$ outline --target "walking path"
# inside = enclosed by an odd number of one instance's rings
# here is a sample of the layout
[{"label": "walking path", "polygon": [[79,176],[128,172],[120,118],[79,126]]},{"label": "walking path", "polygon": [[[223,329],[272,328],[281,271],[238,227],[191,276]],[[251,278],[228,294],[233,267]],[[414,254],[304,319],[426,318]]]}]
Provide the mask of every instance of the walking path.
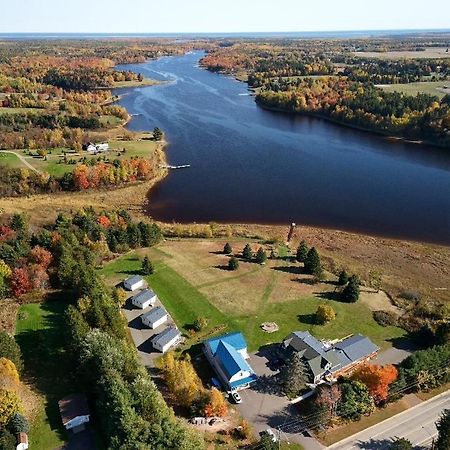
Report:
[{"label": "walking path", "polygon": [[3,153],[12,154],[19,158],[20,161],[31,170],[37,173],[41,173],[40,171],[33,166],[27,161],[25,157],[18,153],[13,151],[4,150],[0,150],[0,153]]}]

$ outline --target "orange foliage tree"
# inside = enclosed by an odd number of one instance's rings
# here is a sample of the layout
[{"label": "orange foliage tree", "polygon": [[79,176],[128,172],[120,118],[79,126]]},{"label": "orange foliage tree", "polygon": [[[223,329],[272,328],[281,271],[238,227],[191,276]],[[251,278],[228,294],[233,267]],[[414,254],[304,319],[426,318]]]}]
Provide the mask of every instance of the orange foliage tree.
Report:
[{"label": "orange foliage tree", "polygon": [[379,365],[372,365],[366,364],[352,375],[352,379],[357,380],[366,385],[371,395],[376,403],[380,403],[386,400],[388,396],[388,391],[389,385],[397,379],[398,375],[397,369],[392,365],[381,366]]},{"label": "orange foliage tree", "polygon": [[213,387],[210,392],[210,398],[208,403],[205,407],[204,412],[207,417],[222,417],[227,414],[228,410],[224,397],[221,392],[217,389]]}]

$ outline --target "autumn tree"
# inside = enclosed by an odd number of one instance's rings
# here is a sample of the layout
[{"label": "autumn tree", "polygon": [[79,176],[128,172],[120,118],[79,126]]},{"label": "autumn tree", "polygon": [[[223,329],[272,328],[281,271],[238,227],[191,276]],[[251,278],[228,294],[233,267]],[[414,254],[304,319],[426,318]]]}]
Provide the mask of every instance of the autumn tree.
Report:
[{"label": "autumn tree", "polygon": [[253,254],[251,246],[248,244],[246,244],[243,250],[242,254],[244,259],[248,261],[251,261],[253,258]]},{"label": "autumn tree", "polygon": [[316,392],[316,396],[314,401],[314,405],[317,406],[317,410],[322,410],[323,412],[321,420],[321,425],[324,425],[330,420],[337,415],[337,410],[341,397],[341,393],[340,388],[338,384],[333,384],[330,386],[326,384],[322,384],[317,387]]},{"label": "autumn tree", "polygon": [[334,310],[331,306],[324,304],[322,304],[318,306],[318,307],[315,314],[316,322],[321,325],[323,325],[335,319],[336,318],[336,314]]},{"label": "autumn tree", "polygon": [[18,372],[14,363],[7,358],[1,357],[0,360],[0,388],[16,391],[20,383],[19,376]]},{"label": "autumn tree", "polygon": [[392,365],[383,366],[372,364],[366,364],[361,367],[352,375],[352,379],[362,382],[368,389],[370,394],[374,399],[377,404],[384,402],[388,398],[389,388],[390,384],[397,380],[398,374],[397,369]]},{"label": "autumn tree", "polygon": [[52,261],[53,257],[51,252],[42,247],[38,245],[31,250],[31,251],[29,255],[29,261],[40,266],[45,270],[49,267]]},{"label": "autumn tree", "polygon": [[7,425],[14,414],[21,411],[21,404],[20,400],[15,392],[2,388],[0,388],[0,428]]},{"label": "autumn tree", "polygon": [[125,305],[127,299],[127,295],[126,291],[123,288],[119,287],[113,289],[112,296],[113,300],[117,306],[122,307]]},{"label": "autumn tree", "polygon": [[216,416],[219,417],[223,417],[228,413],[228,408],[226,402],[222,393],[216,388],[212,386],[210,393],[210,399],[208,403],[205,408],[204,412],[207,417],[212,417]]},{"label": "autumn tree", "polygon": [[297,249],[296,256],[296,258],[298,262],[303,262],[303,264],[306,260],[307,255],[309,250],[307,243],[303,240],[302,240],[299,245]]},{"label": "autumn tree", "polygon": [[10,286],[11,284],[11,290],[14,296],[18,298],[24,294],[30,292],[32,289],[32,284],[27,270],[23,268],[14,268],[11,277]]},{"label": "autumn tree", "polygon": [[194,326],[195,331],[199,332],[206,328],[207,324],[208,326],[208,322],[207,318],[203,317],[198,317],[193,324]]}]

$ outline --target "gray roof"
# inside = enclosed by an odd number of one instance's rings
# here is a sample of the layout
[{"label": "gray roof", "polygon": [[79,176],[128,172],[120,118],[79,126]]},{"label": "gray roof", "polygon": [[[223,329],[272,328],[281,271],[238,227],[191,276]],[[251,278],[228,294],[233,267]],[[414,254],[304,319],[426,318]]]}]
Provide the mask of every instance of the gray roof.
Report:
[{"label": "gray roof", "polygon": [[292,333],[284,342],[285,347],[290,346],[297,352],[302,352],[302,357],[308,360],[316,357],[322,354],[324,350],[323,344],[319,341],[307,331],[298,331]]},{"label": "gray roof", "polygon": [[124,281],[132,285],[139,282],[144,279],[142,277],[138,275],[134,275],[134,276],[129,277]]},{"label": "gray roof", "polygon": [[159,334],[152,340],[153,344],[157,343],[158,342],[161,347],[162,347],[171,341],[175,338],[182,335],[181,334],[180,332],[177,328],[173,327],[167,327]]},{"label": "gray roof", "polygon": [[167,313],[165,309],[159,306],[155,308],[154,308],[148,312],[142,315],[141,318],[143,320],[145,319],[153,323],[161,319],[167,315]]},{"label": "gray roof", "polygon": [[137,294],[132,297],[132,301],[137,301],[144,302],[153,298],[156,294],[150,289],[144,289]]},{"label": "gray roof", "polygon": [[338,343],[333,346],[333,350],[339,353],[341,357],[345,357],[349,359],[352,363],[369,356],[380,349],[368,338],[362,335],[358,334],[349,337]]}]

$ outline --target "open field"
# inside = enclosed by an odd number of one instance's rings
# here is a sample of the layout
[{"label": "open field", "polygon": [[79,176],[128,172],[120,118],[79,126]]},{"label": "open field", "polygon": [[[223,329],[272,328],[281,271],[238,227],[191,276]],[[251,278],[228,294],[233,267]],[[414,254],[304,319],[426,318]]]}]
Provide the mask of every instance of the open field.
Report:
[{"label": "open field", "polygon": [[352,53],[356,56],[364,57],[368,58],[391,59],[418,59],[441,58],[450,58],[450,52],[447,52],[447,47],[431,47],[426,49],[423,51],[399,51],[377,52],[358,52]]},{"label": "open field", "polygon": [[41,114],[45,112],[46,110],[42,108],[18,108],[0,107],[0,115],[9,114],[19,114],[32,113]]},{"label": "open field", "polygon": [[[371,309],[363,302],[348,304],[332,299],[335,287],[333,281],[311,285],[311,277],[302,273],[300,265],[281,259],[270,260],[265,266],[241,261],[239,270],[232,272],[224,269],[229,257],[217,252],[223,247],[223,242],[207,240],[185,240],[181,241],[168,241],[146,251],[132,252],[106,265],[101,271],[108,283],[115,284],[130,274],[138,273],[140,268],[140,257],[147,253],[155,264],[155,273],[146,279],[180,327],[187,333],[197,317],[205,317],[209,320],[207,332],[242,330],[247,338],[250,350],[255,350],[263,345],[280,341],[293,330],[309,330],[319,338],[328,339],[342,338],[353,333],[367,334],[382,348],[389,347],[404,335],[404,331],[396,327],[381,327],[373,319]],[[336,320],[324,326],[314,324],[314,314],[318,306],[323,303],[331,304],[337,313]],[[280,326],[280,331],[270,334],[261,331],[260,324],[267,321],[274,321]],[[244,242],[232,242],[233,249],[241,252]]]},{"label": "open field", "polygon": [[1,153],[0,151],[0,165],[3,165],[8,167],[21,168],[25,167],[18,157],[11,153]]},{"label": "open field", "polygon": [[70,376],[70,369],[66,361],[63,335],[64,331],[63,312],[68,303],[60,300],[45,303],[25,304],[20,307],[16,331],[16,338],[21,348],[25,364],[25,379],[43,399],[43,404],[41,409],[33,420],[29,436],[30,441],[35,449],[44,450],[60,446],[67,439],[60,419],[57,401],[64,396],[74,391],[74,382]]},{"label": "open field", "polygon": [[419,82],[403,84],[383,85],[378,86],[388,92],[400,92],[409,95],[415,96],[419,93],[423,93],[436,96],[440,98],[444,97],[446,94],[450,94],[450,81],[438,81],[434,82]]},{"label": "open field", "polygon": [[141,81],[136,80],[128,81],[121,81],[115,82],[113,87],[111,87],[115,89],[119,88],[140,87],[150,86],[162,83],[159,81],[147,78],[145,78]]}]

